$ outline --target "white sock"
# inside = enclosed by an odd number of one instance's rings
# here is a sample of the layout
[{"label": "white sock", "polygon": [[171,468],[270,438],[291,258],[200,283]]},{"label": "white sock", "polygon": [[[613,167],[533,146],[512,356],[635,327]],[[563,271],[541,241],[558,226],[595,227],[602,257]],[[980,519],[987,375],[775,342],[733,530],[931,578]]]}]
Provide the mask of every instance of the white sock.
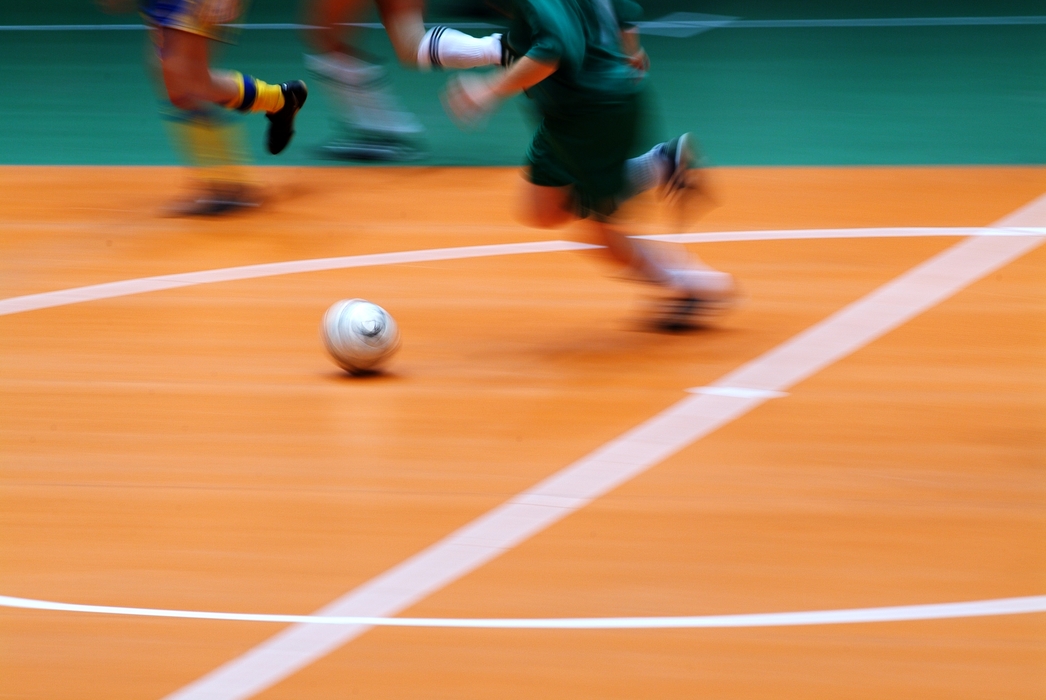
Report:
[{"label": "white sock", "polygon": [[659,144],[643,155],[626,161],[626,178],[628,186],[628,196],[633,196],[662,185],[666,182],[671,170],[671,165],[665,157],[662,150],[662,144]]},{"label": "white sock", "polygon": [[501,35],[497,34],[481,38],[476,38],[446,26],[437,26],[428,30],[419,45],[417,60],[419,68],[424,70],[441,67],[462,69],[493,65],[499,65],[501,61]]}]

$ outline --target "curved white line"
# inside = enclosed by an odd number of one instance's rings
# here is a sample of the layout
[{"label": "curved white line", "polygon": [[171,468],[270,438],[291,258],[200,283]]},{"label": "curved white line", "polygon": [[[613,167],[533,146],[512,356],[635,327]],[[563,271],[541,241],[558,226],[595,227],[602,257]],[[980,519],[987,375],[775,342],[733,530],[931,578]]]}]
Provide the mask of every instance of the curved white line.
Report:
[{"label": "curved white line", "polygon": [[[434,249],[280,262],[140,278],[8,298],[0,300],[0,316],[85,302],[210,283],[232,281],[299,273],[374,266],[519,254],[542,253],[599,248],[590,244],[554,240],[535,242]],[[1046,234],[1046,228],[940,228],[908,227],[903,228],[819,229],[685,233],[642,236],[638,238],[685,243],[817,239],[914,237],[941,236],[958,237],[981,236],[1037,236]]]},{"label": "curved white line", "polygon": [[637,629],[770,627],[928,620],[1038,613],[1046,612],[1046,595],[951,603],[831,610],[700,616],[588,618],[418,618],[258,614],[177,610],[74,604],[6,596],[0,596],[0,607],[67,612],[149,617],[278,623],[444,628],[522,629]]},{"label": "curved white line", "polygon": [[598,246],[566,241],[542,241],[536,242],[434,249],[281,262],[158,276],[127,280],[16,297],[0,300],[0,316],[34,310],[210,283],[242,280],[298,273],[362,267],[519,254],[554,252],[593,248]]}]

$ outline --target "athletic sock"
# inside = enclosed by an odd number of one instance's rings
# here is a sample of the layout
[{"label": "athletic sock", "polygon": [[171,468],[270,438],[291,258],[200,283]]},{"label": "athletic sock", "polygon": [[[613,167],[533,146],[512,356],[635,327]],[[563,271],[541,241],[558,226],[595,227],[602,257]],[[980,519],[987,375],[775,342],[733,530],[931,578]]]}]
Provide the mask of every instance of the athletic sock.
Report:
[{"label": "athletic sock", "polygon": [[627,196],[631,197],[664,184],[667,180],[671,172],[672,163],[664,151],[664,144],[659,144],[644,154],[626,161],[626,168]]},{"label": "athletic sock", "polygon": [[190,166],[196,179],[205,183],[246,183],[248,179],[245,168],[248,158],[241,127],[236,119],[216,108],[197,110],[182,110],[169,106],[163,109],[163,117],[170,127],[173,140],[184,161]]},{"label": "athletic sock", "polygon": [[502,57],[501,35],[497,34],[481,38],[476,38],[454,29],[444,26],[437,26],[428,30],[419,45],[417,59],[418,67],[424,70],[441,67],[463,69],[492,65],[500,65]]},{"label": "athletic sock", "polygon": [[273,113],[280,110],[284,105],[284,98],[281,86],[268,84],[251,76],[236,72],[232,74],[239,87],[239,96],[223,106],[243,112],[260,112]]}]

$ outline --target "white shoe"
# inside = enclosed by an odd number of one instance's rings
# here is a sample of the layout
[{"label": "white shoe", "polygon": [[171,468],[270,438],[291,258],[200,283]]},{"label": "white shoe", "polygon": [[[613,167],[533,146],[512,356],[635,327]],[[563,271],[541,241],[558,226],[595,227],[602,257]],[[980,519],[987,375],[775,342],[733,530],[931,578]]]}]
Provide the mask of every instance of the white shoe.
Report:
[{"label": "white shoe", "polygon": [[712,269],[688,267],[684,268],[666,269],[665,285],[682,295],[690,296],[703,301],[720,302],[728,301],[734,296],[735,288],[733,278],[730,274]]},{"label": "white shoe", "polygon": [[417,136],[424,132],[424,128],[415,116],[401,106],[391,89],[385,69],[350,56],[336,53],[319,55],[305,55],[305,62],[307,69],[322,80],[332,92],[339,115],[338,119],[345,127],[374,135],[403,138]]}]

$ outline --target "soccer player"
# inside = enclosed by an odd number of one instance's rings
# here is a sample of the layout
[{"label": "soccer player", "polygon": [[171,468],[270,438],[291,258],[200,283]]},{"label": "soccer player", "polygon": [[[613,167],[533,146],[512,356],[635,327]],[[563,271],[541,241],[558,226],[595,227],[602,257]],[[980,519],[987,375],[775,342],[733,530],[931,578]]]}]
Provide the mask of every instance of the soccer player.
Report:
[{"label": "soccer player", "polygon": [[[350,25],[362,21],[370,5],[369,0],[305,0],[306,40],[312,52],[305,56],[305,65],[330,92],[335,106],[338,134],[323,148],[332,156],[360,159],[405,160],[419,156],[418,140],[424,130],[414,115],[402,108],[390,88],[387,73],[374,57],[359,49],[354,38],[359,29]],[[469,68],[500,64],[502,57],[500,35],[477,38],[445,26],[437,26],[427,30],[423,23],[424,0],[375,0],[380,17],[400,61],[405,67],[423,70],[443,68]]]},{"label": "soccer player", "polygon": [[504,43],[510,55],[519,57],[505,70],[484,75],[464,74],[450,81],[444,99],[450,113],[465,123],[476,123],[503,100],[524,91],[535,103],[542,119],[527,152],[527,179],[521,199],[523,218],[536,227],[553,227],[588,217],[597,238],[613,258],[640,279],[667,288],[675,297],[660,325],[673,331],[689,327],[697,315],[726,302],[734,294],[732,276],[706,267],[679,248],[674,251],[626,236],[612,219],[619,205],[639,192],[659,186],[671,197],[684,196],[697,188],[696,157],[692,138],[689,133],[657,146],[640,156],[629,158],[641,136],[643,80],[648,63],[632,22],[639,16],[639,7],[626,0],[504,0],[502,8],[511,21]]},{"label": "soccer player", "polygon": [[[248,184],[242,166],[245,160],[234,129],[229,125],[225,111],[263,112],[269,121],[266,143],[269,153],[277,154],[284,150],[293,136],[295,116],[307,99],[306,83],[297,80],[274,85],[235,71],[223,71],[210,68],[210,44],[214,41],[228,41],[228,24],[238,17],[241,9],[239,0],[139,0],[139,10],[151,29],[164,90],[172,108],[167,116],[184,147],[190,164],[197,167],[200,192],[171,212],[176,214],[195,215],[214,215],[258,205],[257,198]],[[126,9],[126,0],[101,0],[104,9],[115,11]]]}]

